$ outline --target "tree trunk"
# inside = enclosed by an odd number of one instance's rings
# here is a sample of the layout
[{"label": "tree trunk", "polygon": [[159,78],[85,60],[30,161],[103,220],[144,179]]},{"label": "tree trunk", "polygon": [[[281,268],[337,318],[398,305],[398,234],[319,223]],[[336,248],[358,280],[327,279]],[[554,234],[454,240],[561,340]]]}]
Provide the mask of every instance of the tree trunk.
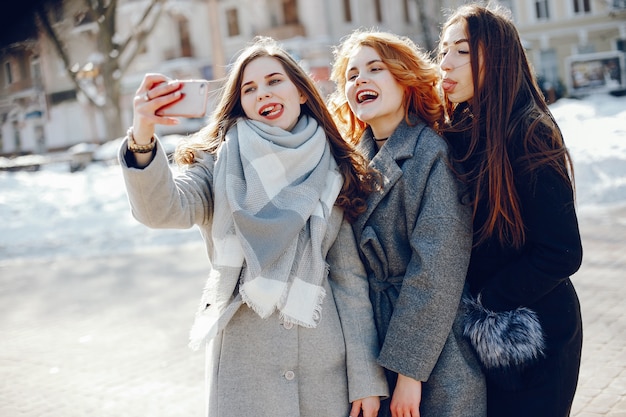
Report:
[{"label": "tree trunk", "polygon": [[[167,0],[151,0],[137,26],[139,30],[135,31],[121,43],[114,42],[117,33],[116,14],[118,0],[83,0],[84,6],[92,21],[98,24],[95,48],[102,58],[98,62],[94,62],[97,69],[95,78],[85,81],[80,80],[77,72],[72,71],[69,53],[63,39],[71,34],[65,33],[58,33],[50,23],[48,6],[55,1],[51,0],[47,3],[43,2],[38,5],[36,12],[42,31],[49,37],[53,44],[57,53],[64,63],[67,75],[73,83],[76,89],[86,96],[92,106],[100,111],[105,123],[105,139],[110,140],[124,135],[125,128],[122,124],[122,118],[120,100],[120,89],[122,76],[144,44],[147,38],[154,28],[163,8],[158,7]],[[81,1],[79,0],[64,0],[68,1]]]}]

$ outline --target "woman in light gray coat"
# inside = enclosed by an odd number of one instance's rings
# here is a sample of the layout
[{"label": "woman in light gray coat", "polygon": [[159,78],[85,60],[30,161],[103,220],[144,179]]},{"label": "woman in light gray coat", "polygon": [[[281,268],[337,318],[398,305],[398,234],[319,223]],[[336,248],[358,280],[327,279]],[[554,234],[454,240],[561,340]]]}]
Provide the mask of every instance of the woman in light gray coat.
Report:
[{"label": "woman in light gray coat", "polygon": [[411,40],[387,33],[368,31],[356,31],[344,40],[337,50],[332,76],[338,87],[331,100],[331,108],[340,127],[370,160],[370,165],[380,173],[380,189],[369,196],[367,209],[353,225],[358,245],[367,270],[381,349],[378,360],[386,369],[392,397],[381,405],[380,416],[461,417],[483,417],[486,413],[485,385],[482,373],[471,348],[462,336],[461,323],[462,311],[460,302],[471,249],[471,213],[460,203],[458,184],[448,165],[448,151],[444,141],[434,130],[443,120],[443,108],[437,94],[438,71]]},{"label": "woman in light gray coat", "polygon": [[265,417],[315,417],[376,416],[381,398],[389,395],[382,367],[375,363],[378,350],[371,303],[367,297],[368,283],[349,222],[364,210],[364,201],[370,191],[365,161],[342,139],[312,81],[285,51],[268,39],[260,39],[242,53],[234,65],[211,123],[196,135],[197,141],[179,145],[176,159],[188,168],[174,178],[163,149],[154,135],[155,123],[172,124],[177,119],[161,116],[162,109],[181,100],[180,84],[155,73],[146,75],[134,100],[134,123],[119,153],[134,217],[152,228],[187,228],[197,224],[206,243],[211,269],[191,334],[192,348],[207,342],[207,416],[212,417],[239,417],[245,415]]}]

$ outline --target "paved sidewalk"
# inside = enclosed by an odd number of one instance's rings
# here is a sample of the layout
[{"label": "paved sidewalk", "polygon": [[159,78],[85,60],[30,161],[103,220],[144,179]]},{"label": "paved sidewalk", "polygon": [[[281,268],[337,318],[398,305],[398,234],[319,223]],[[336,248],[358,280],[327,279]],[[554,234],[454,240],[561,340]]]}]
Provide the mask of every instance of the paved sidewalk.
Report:
[{"label": "paved sidewalk", "polygon": [[581,231],[583,238],[584,258],[582,267],[573,278],[581,303],[584,336],[581,375],[572,413],[573,417],[596,417],[601,416],[626,417],[626,206],[607,213],[584,213],[580,218]]},{"label": "paved sidewalk", "polygon": [[199,245],[165,251],[145,253],[109,258],[99,258],[13,265],[0,268],[0,417],[179,417],[201,417],[203,413],[204,354],[187,348],[187,335],[204,282],[207,265],[203,247]]},{"label": "paved sidewalk", "polygon": [[[137,253],[116,257],[4,264],[0,269],[0,417],[72,417],[76,416],[117,417],[200,417],[203,413],[203,352],[193,352],[186,347],[187,334],[204,281],[207,265],[203,246],[199,244],[154,252]],[[573,413],[575,417],[626,416],[626,207],[606,215],[595,213],[580,216],[585,252],[584,267],[572,278],[581,298],[585,336],[581,377]]]}]

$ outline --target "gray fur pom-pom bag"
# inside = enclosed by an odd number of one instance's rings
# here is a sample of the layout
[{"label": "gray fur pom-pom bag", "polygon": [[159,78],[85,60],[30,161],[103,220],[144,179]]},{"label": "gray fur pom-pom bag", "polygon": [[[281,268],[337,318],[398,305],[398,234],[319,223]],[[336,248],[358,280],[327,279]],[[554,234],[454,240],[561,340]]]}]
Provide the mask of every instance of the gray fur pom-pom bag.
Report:
[{"label": "gray fur pom-pom bag", "polygon": [[519,387],[523,382],[520,374],[521,370],[534,363],[544,355],[545,345],[545,338],[537,314],[528,308],[520,307],[515,310],[496,312],[483,307],[480,296],[476,299],[464,297],[463,302],[465,309],[463,325],[464,336],[468,338],[478,357],[488,380],[499,385],[503,389],[513,390]]}]

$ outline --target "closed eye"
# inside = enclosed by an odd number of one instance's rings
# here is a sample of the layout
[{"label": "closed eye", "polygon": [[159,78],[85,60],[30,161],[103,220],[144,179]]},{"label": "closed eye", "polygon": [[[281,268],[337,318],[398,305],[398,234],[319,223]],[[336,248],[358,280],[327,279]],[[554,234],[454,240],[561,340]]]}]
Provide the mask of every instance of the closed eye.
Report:
[{"label": "closed eye", "polygon": [[441,58],[445,57],[448,53],[452,52],[456,52],[456,54],[461,55],[465,55],[469,54],[469,50],[464,49],[460,49],[450,50],[446,49],[440,51],[439,56]]},{"label": "closed eye", "polygon": [[359,74],[355,71],[351,71],[347,73],[346,78],[347,80],[351,81],[357,78]]}]

